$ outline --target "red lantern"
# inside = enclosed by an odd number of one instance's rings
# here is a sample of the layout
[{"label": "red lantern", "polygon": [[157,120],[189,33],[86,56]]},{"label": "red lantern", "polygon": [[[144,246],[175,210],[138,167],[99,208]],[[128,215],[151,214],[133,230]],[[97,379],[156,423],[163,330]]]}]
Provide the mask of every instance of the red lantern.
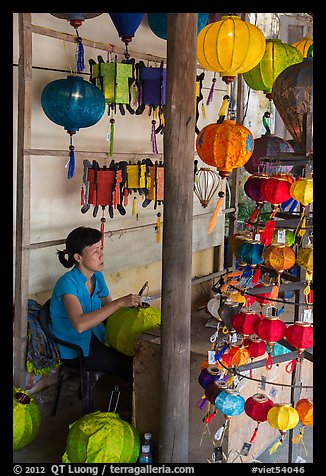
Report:
[{"label": "red lantern", "polygon": [[266,351],[266,345],[259,337],[252,335],[250,336],[245,338],[243,342],[243,344],[247,349],[249,353],[250,358],[252,359],[264,355]]},{"label": "red lantern", "polygon": [[281,340],[285,336],[286,327],[285,323],[276,316],[264,316],[261,320],[257,327],[257,334],[262,340],[266,342],[269,348],[268,353],[268,357],[266,363],[266,369],[272,369],[272,354],[271,356],[272,348],[274,343]]},{"label": "red lantern", "polygon": [[302,353],[306,348],[310,348],[313,344],[313,329],[312,324],[306,322],[296,321],[286,329],[285,335],[285,339],[294,347],[298,350],[297,358],[289,362],[286,367],[286,372],[291,373],[294,368],[296,363],[300,357]]},{"label": "red lantern", "polygon": [[[270,302],[268,298],[269,298],[271,294],[271,292],[267,292],[267,293],[260,292],[260,293],[255,295],[254,297],[255,301],[257,301],[263,308],[263,305],[271,303]],[[265,287],[270,286],[270,283],[264,283],[262,282],[253,287],[253,289],[257,287],[261,287],[263,286]]]},{"label": "red lantern", "polygon": [[269,410],[274,406],[274,402],[265,395],[261,393],[257,393],[247,399],[245,403],[245,413],[252,419],[258,423],[250,439],[250,443],[253,443],[258,431],[259,425],[262,422],[267,421],[267,415]]},{"label": "red lantern", "polygon": [[257,326],[261,319],[258,314],[253,311],[249,310],[243,310],[238,313],[234,314],[231,318],[231,322],[232,326],[238,333],[244,335],[242,336],[247,336],[256,333]]}]

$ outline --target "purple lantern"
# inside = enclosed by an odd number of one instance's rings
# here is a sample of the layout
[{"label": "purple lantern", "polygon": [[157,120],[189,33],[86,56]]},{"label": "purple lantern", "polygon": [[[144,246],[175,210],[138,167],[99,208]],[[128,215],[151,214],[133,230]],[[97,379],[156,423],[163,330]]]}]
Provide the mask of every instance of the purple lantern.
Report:
[{"label": "purple lantern", "polygon": [[[293,147],[285,140],[273,134],[265,134],[255,140],[253,153],[248,161],[244,165],[247,172],[253,174],[259,171],[259,166],[261,162],[261,159],[267,157],[276,158],[280,152],[289,152],[293,153],[294,151]],[[281,165],[283,166],[275,165],[271,165],[266,163],[265,165],[264,172],[271,174],[276,172],[285,173],[289,173],[292,169],[293,165]]]}]

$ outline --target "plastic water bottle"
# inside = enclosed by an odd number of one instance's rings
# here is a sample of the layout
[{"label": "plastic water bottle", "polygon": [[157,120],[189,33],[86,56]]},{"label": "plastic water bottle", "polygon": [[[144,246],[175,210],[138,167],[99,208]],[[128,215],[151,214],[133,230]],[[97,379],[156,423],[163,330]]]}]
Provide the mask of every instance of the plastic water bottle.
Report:
[{"label": "plastic water bottle", "polygon": [[141,453],[139,457],[139,463],[152,463],[152,456],[150,450],[150,446],[148,445],[142,445],[142,449]]}]

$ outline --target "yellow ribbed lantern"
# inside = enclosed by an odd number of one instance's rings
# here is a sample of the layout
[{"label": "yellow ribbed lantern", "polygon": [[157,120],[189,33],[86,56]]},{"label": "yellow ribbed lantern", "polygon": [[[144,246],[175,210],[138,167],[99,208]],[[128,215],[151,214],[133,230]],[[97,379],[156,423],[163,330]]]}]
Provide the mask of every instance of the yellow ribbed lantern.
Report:
[{"label": "yellow ribbed lantern", "polygon": [[298,180],[294,181],[291,185],[290,190],[290,196],[299,202],[304,206],[308,206],[307,205],[313,202],[313,178],[299,178]]},{"label": "yellow ribbed lantern", "polygon": [[313,246],[311,245],[307,245],[298,249],[296,260],[296,263],[301,267],[307,271],[312,272],[313,270]]},{"label": "yellow ribbed lantern", "polygon": [[[308,51],[310,47],[313,43],[313,40],[311,36],[305,36],[299,41],[292,44],[292,46],[293,46],[298,49],[304,58],[307,57]],[[313,53],[311,53],[311,56],[313,56]]]},{"label": "yellow ribbed lantern", "polygon": [[222,16],[220,21],[213,22],[205,26],[199,33],[197,37],[197,58],[200,65],[208,70],[218,72],[224,81],[228,84],[233,81],[236,75],[247,72],[256,66],[260,61],[264,55],[266,42],[264,35],[260,29],[251,23],[241,20],[239,16],[235,15]]},{"label": "yellow ribbed lantern", "polygon": [[281,433],[281,437],[269,450],[270,454],[274,453],[278,447],[282,444],[286,431],[292,429],[298,424],[299,420],[299,415],[297,410],[290,404],[281,403],[277,404],[268,411],[267,418],[268,423],[274,428],[278,429]]}]

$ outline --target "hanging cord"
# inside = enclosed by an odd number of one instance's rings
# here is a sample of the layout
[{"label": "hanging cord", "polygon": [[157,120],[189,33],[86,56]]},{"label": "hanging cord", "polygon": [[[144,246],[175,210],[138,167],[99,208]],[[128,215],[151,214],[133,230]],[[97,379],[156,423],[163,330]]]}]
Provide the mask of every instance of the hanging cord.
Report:
[{"label": "hanging cord", "polygon": [[67,61],[69,65],[70,73],[73,74],[71,63],[67,52],[66,45],[65,41],[63,41],[64,50]]}]

